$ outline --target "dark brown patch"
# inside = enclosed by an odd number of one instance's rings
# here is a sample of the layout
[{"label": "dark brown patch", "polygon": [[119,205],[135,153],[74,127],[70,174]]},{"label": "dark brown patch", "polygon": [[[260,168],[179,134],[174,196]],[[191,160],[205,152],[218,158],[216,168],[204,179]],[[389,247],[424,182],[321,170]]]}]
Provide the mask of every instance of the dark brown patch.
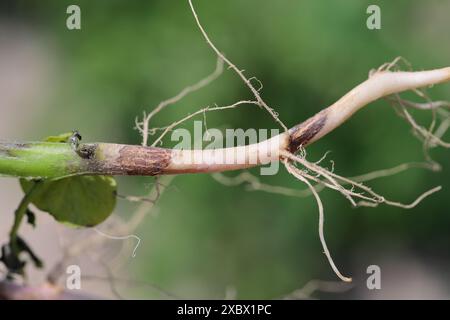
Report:
[{"label": "dark brown patch", "polygon": [[76,152],[81,158],[91,160],[89,159],[93,159],[95,157],[96,151],[98,146],[95,144],[82,144],[77,148]]},{"label": "dark brown patch", "polygon": [[327,118],[326,110],[324,110],[300,124],[291,129],[290,130],[290,139],[289,150],[294,153],[302,146],[307,145],[310,140],[323,128],[326,122]]},{"label": "dark brown patch", "polygon": [[120,167],[121,171],[128,175],[139,175],[152,176],[160,174],[170,164],[171,158],[171,151],[167,149],[151,147],[131,146],[124,146],[119,152],[120,155],[116,162]]}]

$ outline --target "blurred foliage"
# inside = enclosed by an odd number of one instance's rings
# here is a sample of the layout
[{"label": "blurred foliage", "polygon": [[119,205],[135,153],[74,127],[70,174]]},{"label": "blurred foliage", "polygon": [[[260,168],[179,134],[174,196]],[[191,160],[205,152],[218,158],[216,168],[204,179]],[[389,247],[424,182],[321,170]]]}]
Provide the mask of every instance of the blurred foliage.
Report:
[{"label": "blurred foliage", "polygon": [[[141,138],[133,128],[135,118],[214,70],[215,58],[198,31],[186,1],[5,1],[0,6],[4,17],[28,27],[53,54],[49,58],[56,68],[51,97],[45,101],[46,111],[24,135],[33,138],[77,128],[87,141],[139,143]],[[216,45],[249,76],[255,76],[264,83],[263,98],[279,112],[281,119],[291,126],[305,119],[336,100],[354,86],[367,78],[369,70],[400,55],[409,60],[416,70],[449,66],[448,15],[450,1],[318,1],[196,0],[195,4],[205,27]],[[322,253],[317,231],[317,209],[313,198],[300,199],[256,192],[246,192],[244,187],[224,187],[206,175],[187,175],[177,177],[158,205],[159,216],[149,219],[137,230],[143,241],[136,259],[130,261],[133,277],[150,281],[182,297],[199,298],[222,298],[228,285],[235,287],[239,298],[273,298],[294,290],[312,279],[336,279]],[[326,191],[322,193],[326,217],[326,236],[337,265],[347,274],[352,273],[356,278],[356,284],[364,285],[365,268],[385,252],[412,252],[426,263],[442,262],[442,277],[448,277],[450,230],[449,198],[450,164],[448,150],[435,150],[431,155],[443,165],[443,171],[437,174],[416,169],[369,183],[379,192],[392,199],[408,202],[424,191],[436,185],[443,185],[443,190],[409,211],[388,207],[352,209],[347,201],[336,192]],[[351,176],[423,158],[421,144],[410,134],[408,125],[398,117],[386,101],[378,101],[357,114],[346,124],[308,149],[309,160],[317,159],[329,149],[338,174]],[[162,126],[202,107],[215,104],[222,105],[251,97],[249,91],[231,71],[227,71],[217,81],[155,117],[152,125]],[[228,128],[275,128],[274,123],[264,111],[246,106],[235,110],[206,115],[209,127]],[[146,194],[151,178],[119,178],[121,194]],[[70,31],[65,28],[66,7],[75,3],[82,9],[82,31]],[[371,31],[366,28],[366,7],[374,2],[382,9],[382,30]],[[267,183],[295,188],[305,188],[281,169],[278,175],[263,178]],[[428,90],[433,99],[450,99],[450,84],[445,84]],[[121,202],[117,213],[126,218],[130,216],[134,206]],[[430,121],[430,113],[415,113],[422,122]],[[193,129],[191,122],[183,127]]]}]

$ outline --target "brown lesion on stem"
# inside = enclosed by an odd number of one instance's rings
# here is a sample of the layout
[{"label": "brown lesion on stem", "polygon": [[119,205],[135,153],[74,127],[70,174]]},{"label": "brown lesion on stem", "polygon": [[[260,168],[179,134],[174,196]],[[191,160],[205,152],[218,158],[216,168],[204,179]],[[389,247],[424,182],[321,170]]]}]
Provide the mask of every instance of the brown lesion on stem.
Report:
[{"label": "brown lesion on stem", "polygon": [[325,109],[298,125],[294,127],[289,130],[290,139],[289,146],[289,151],[293,153],[297,152],[301,146],[306,146],[324,127],[327,120],[327,109]]},{"label": "brown lesion on stem", "polygon": [[76,152],[81,158],[89,160],[89,159],[93,159],[95,156],[98,146],[97,144],[82,144],[84,145],[80,145],[79,148],[77,148]]},{"label": "brown lesion on stem", "polygon": [[120,155],[117,161],[122,169],[129,175],[148,175],[152,176],[161,174],[170,163],[171,159],[171,151],[167,149],[151,147],[131,146],[124,146],[119,152]]},{"label": "brown lesion on stem", "polygon": [[[95,144],[80,144],[75,152],[81,161],[81,170],[84,174],[107,175],[127,175],[154,176],[164,174],[212,172],[238,169],[243,167],[241,166],[206,165],[202,164],[183,165],[179,166],[173,163],[174,158],[176,155],[173,150],[164,148],[117,144],[101,143]],[[317,138],[319,133],[324,130],[327,122],[328,110],[326,109],[289,130],[289,135],[283,134],[286,142],[279,145],[280,150],[287,150],[294,153]],[[193,152],[193,150],[188,150],[185,152]],[[210,156],[207,152],[206,156]],[[245,166],[250,167],[255,165]]]},{"label": "brown lesion on stem", "polygon": [[110,144],[101,143],[99,144],[88,144],[80,145],[77,154],[84,159],[84,168],[87,174],[122,175],[129,175],[152,176],[158,175],[164,173],[165,168],[169,166],[172,158],[172,151],[169,149],[132,145]]}]

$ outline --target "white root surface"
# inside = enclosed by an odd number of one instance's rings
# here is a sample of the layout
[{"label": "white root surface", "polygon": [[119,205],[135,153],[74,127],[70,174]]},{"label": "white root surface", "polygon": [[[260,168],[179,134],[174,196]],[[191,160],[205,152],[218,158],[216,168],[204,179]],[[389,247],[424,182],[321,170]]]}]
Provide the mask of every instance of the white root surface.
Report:
[{"label": "white root surface", "polygon": [[[369,79],[358,85],[336,102],[308,120],[314,122],[314,118],[321,114],[326,116],[325,124],[303,147],[321,138],[339,126],[360,109],[378,99],[393,94],[450,81],[450,67],[427,71],[403,72],[379,71],[371,75]],[[175,174],[193,172],[216,172],[243,169],[281,160],[283,151],[288,150],[291,136],[309,128],[300,125],[298,129],[293,128],[289,131],[256,144],[228,148],[209,150],[173,150],[173,160],[166,169],[166,173]],[[246,161],[237,161],[230,163],[224,160],[232,158]],[[221,162],[217,155],[224,155]],[[435,105],[430,105],[431,110]]]}]

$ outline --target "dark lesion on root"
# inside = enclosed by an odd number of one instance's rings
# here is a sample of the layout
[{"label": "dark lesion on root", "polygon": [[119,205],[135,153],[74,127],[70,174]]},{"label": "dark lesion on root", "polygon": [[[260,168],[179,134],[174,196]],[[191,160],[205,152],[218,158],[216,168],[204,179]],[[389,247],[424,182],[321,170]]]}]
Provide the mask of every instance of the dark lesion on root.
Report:
[{"label": "dark lesion on root", "polygon": [[302,123],[294,127],[289,130],[290,138],[289,147],[289,151],[293,153],[297,152],[301,146],[305,146],[321,131],[325,124],[327,120],[327,110],[325,109],[320,112]]}]

